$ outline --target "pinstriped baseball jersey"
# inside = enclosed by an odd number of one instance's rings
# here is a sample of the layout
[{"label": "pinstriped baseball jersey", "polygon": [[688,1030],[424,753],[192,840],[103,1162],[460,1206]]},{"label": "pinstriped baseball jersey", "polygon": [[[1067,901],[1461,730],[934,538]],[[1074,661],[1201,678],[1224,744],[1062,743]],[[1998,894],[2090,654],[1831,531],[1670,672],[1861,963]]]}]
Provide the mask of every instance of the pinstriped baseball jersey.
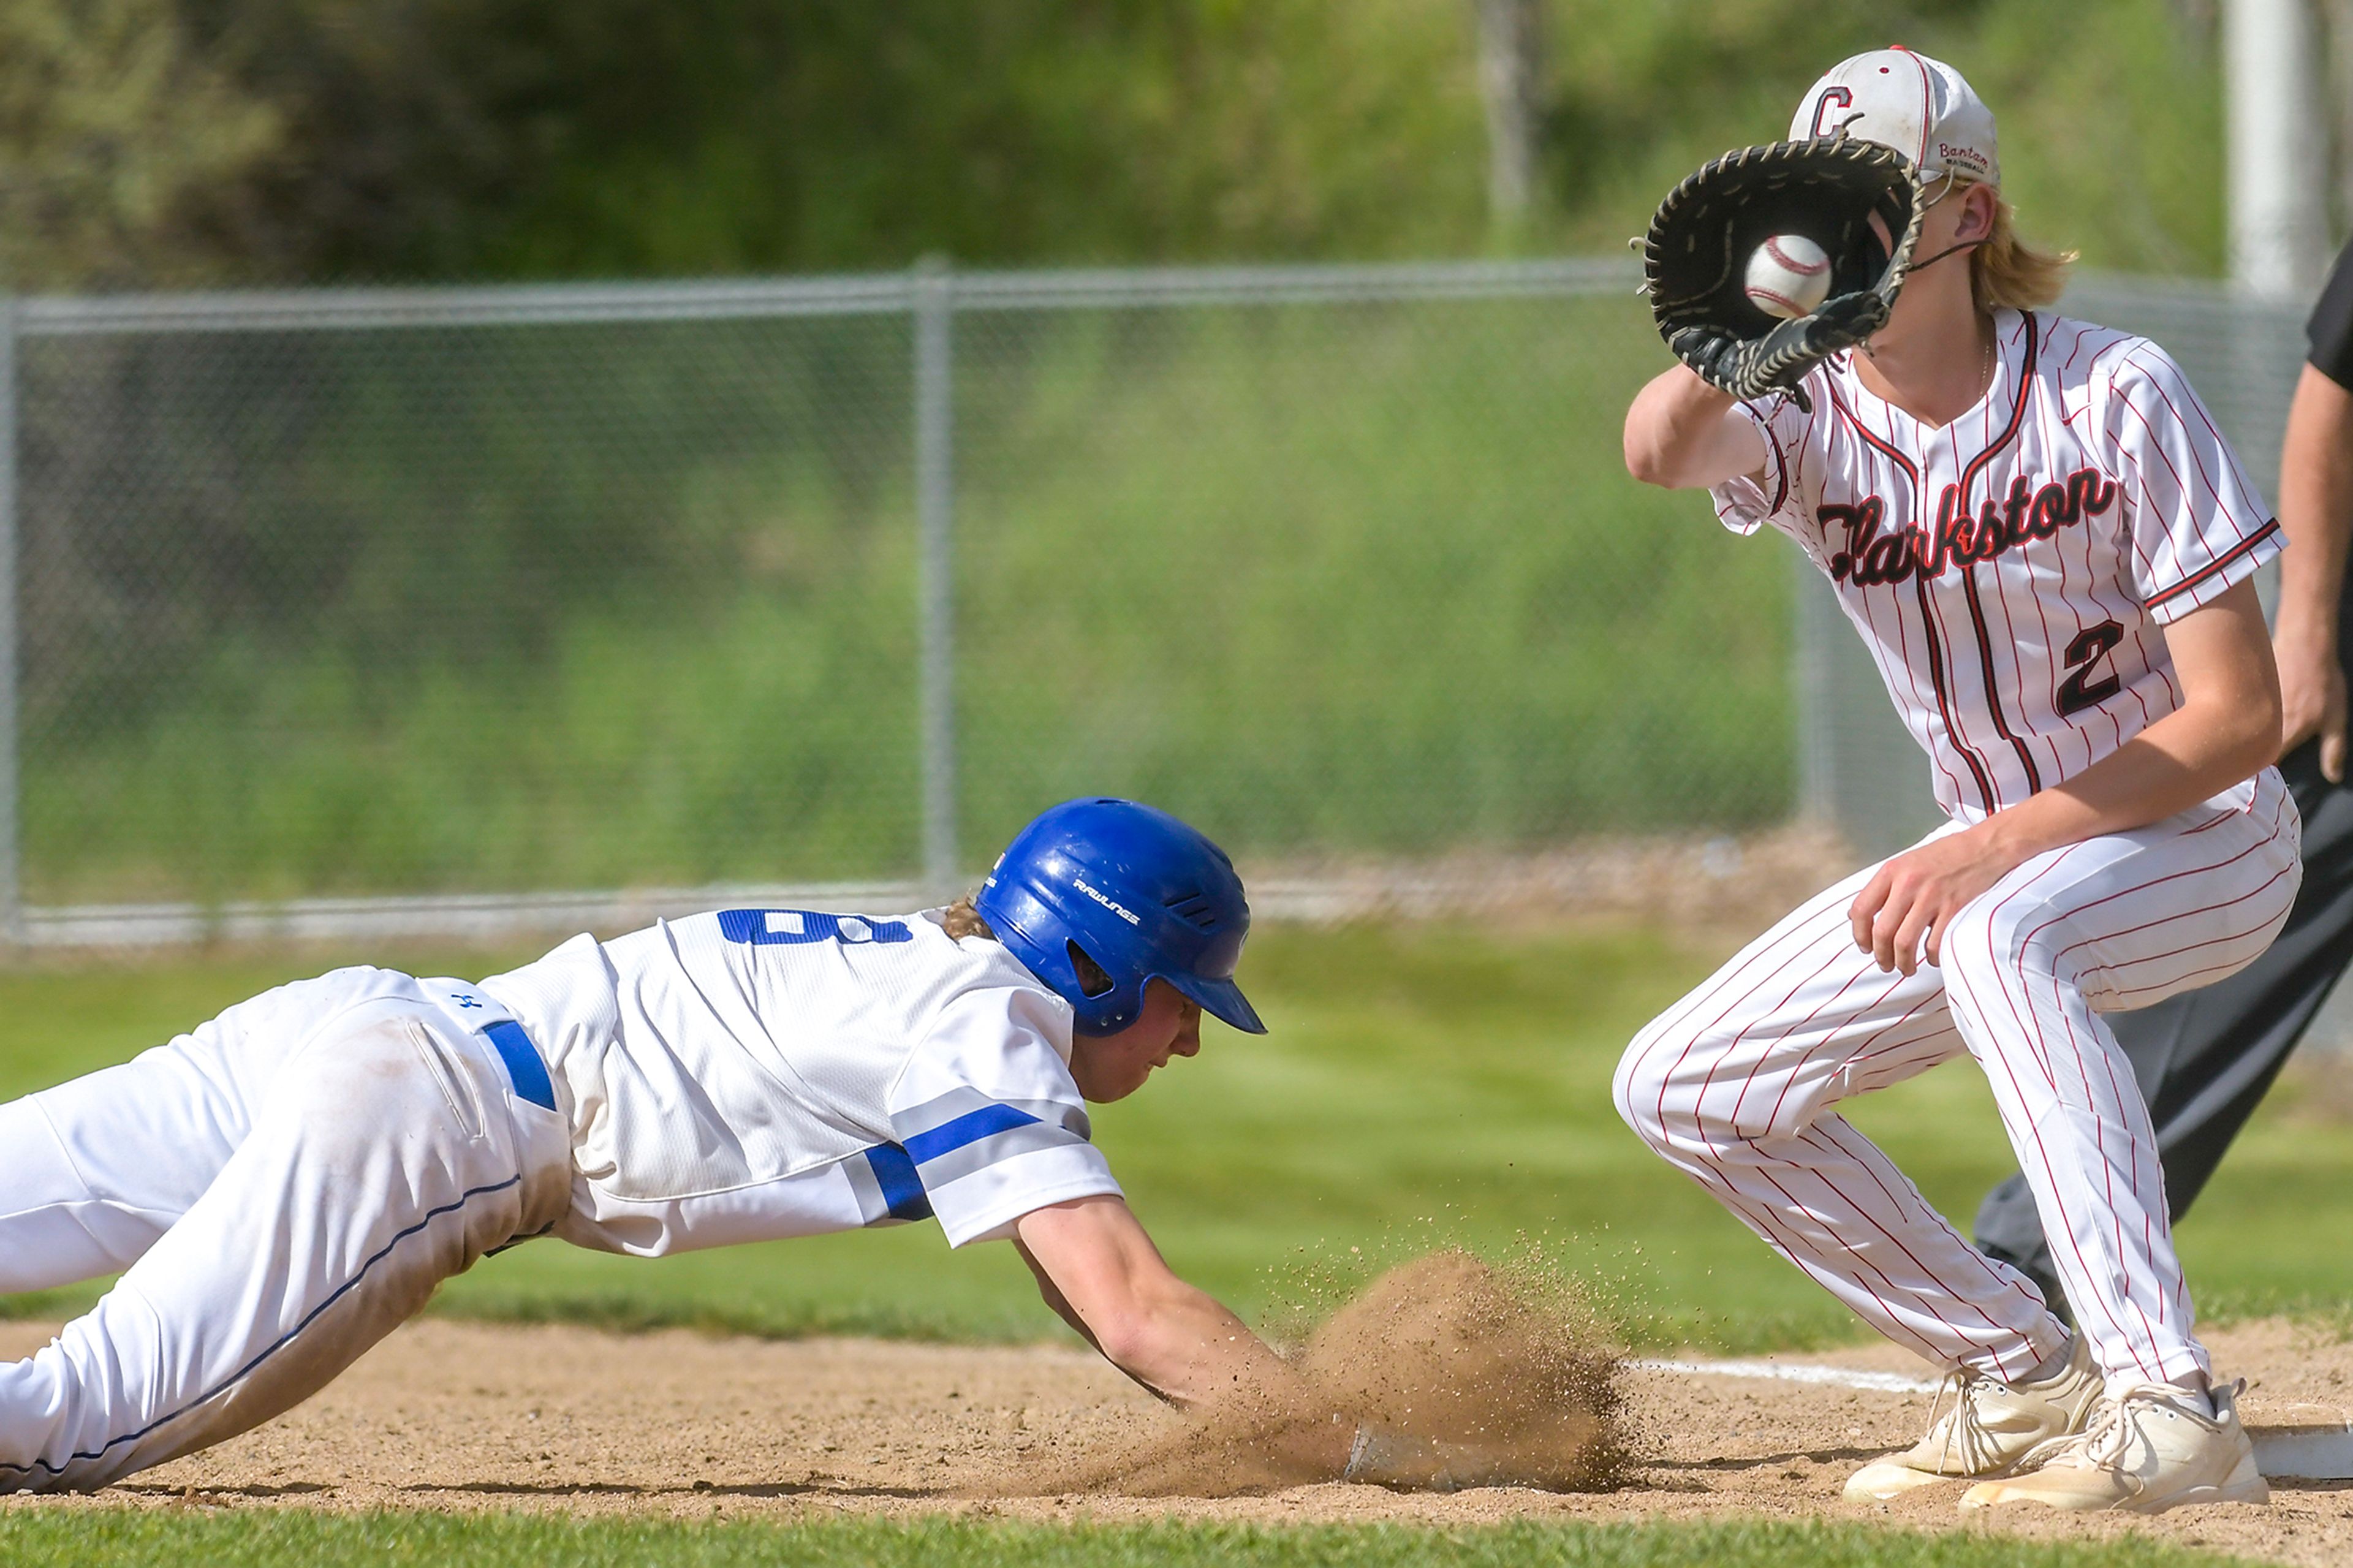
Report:
[{"label": "pinstriped baseball jersey", "polygon": [[1767,468],[1711,492],[1720,519],[1743,534],[1768,525],[1792,537],[1833,583],[1841,606],[1861,633],[1905,723],[1930,758],[1937,802],[1950,816],[1972,822],[2086,769],[2182,701],[2159,627],[2246,577],[2281,548],[2276,521],[2177,365],[2150,341],[2049,313],[1998,312],[1996,365],[1985,399],[1947,426],[1933,428],[1871,394],[1847,355],[1819,365],[1804,380],[1812,412],[1784,396],[1741,406],[1766,439]]},{"label": "pinstriped baseball jersey", "polygon": [[[545,1055],[573,1130],[575,1202],[554,1234],[581,1245],[645,1256],[934,1216],[953,1246],[1005,1235],[1024,1213],[1069,1198],[1121,1192],[1091,1137],[1082,1099],[1068,1069],[1072,1012],[995,941],[948,937],[937,910],[888,919],[762,908],[699,914],[603,942],[583,934],[531,964],[463,990],[468,999],[512,1015]],[[448,1008],[457,982],[426,982]]]}]

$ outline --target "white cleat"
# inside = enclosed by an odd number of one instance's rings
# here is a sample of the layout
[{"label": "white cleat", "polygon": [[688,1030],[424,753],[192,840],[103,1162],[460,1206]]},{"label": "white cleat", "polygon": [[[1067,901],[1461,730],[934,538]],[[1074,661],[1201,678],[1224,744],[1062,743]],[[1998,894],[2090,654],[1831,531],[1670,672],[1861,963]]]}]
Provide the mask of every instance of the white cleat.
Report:
[{"label": "white cleat", "polygon": [[[1977,1479],[2010,1475],[2040,1447],[2082,1430],[2100,1399],[2103,1380],[2091,1363],[2084,1337],[2077,1335],[2065,1367],[2046,1380],[2007,1385],[1965,1369],[1949,1375],[1933,1405],[1927,1433],[1914,1447],[1865,1465],[1848,1480],[1842,1495],[1850,1502],[1884,1501],[1924,1486],[1949,1480]],[[1953,1404],[1945,1406],[1946,1388],[1954,1390]]]},{"label": "white cleat", "polygon": [[2056,1440],[2031,1458],[2020,1475],[1974,1485],[1960,1500],[1964,1510],[2033,1503],[2066,1510],[2115,1510],[2153,1514],[2183,1505],[2222,1502],[2267,1503],[2270,1494],[2236,1413],[2235,1397],[2244,1384],[2212,1389],[2213,1415],[2197,1408],[2198,1396],[2168,1384],[2137,1384],[2124,1386],[2081,1435]]}]

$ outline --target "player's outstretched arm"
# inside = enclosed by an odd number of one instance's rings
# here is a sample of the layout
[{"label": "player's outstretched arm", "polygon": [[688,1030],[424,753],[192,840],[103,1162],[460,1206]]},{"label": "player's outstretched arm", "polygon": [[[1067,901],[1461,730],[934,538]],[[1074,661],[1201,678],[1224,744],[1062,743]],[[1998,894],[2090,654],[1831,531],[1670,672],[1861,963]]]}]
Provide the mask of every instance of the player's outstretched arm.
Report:
[{"label": "player's outstretched arm", "polygon": [[2281,557],[2281,593],[2274,640],[2284,705],[2283,751],[2316,735],[2321,739],[2320,765],[2329,781],[2343,782],[2347,747],[2347,681],[2337,638],[2340,601],[2353,523],[2353,393],[2311,364],[2305,365],[2291,407],[2281,459],[2280,521],[2290,545]]},{"label": "player's outstretched arm", "polygon": [[1180,1405],[1198,1405],[1240,1389],[1304,1394],[1295,1373],[1227,1308],[1174,1274],[1126,1204],[1116,1196],[1100,1195],[1073,1200],[1033,1211],[1017,1223],[1019,1250],[1038,1277],[1043,1300],[1119,1369],[1156,1395]]},{"label": "player's outstretched arm", "polygon": [[1260,1425],[1257,1439],[1303,1468],[1390,1487],[1448,1489],[1490,1478],[1507,1457],[1357,1423],[1327,1407],[1302,1376],[1224,1306],[1175,1275],[1122,1198],[1104,1195],[1073,1200],[1033,1211],[1017,1223],[1017,1246],[1036,1277],[1045,1301],[1123,1372],[1160,1398],[1194,1408],[1230,1400]]},{"label": "player's outstretched arm", "polygon": [[1731,397],[1679,363],[1654,378],[1636,395],[1625,420],[1623,447],[1627,470],[1639,481],[1669,489],[1707,488],[1738,477],[1761,473],[1768,458],[1764,439]]}]

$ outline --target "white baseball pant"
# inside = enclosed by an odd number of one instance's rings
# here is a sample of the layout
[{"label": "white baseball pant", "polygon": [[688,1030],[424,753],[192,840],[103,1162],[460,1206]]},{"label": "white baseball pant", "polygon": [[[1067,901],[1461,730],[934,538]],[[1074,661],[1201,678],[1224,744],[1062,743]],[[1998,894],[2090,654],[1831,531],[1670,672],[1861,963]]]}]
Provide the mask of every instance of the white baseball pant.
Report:
[{"label": "white baseball pant", "polygon": [[2095,1361],[2109,1377],[2164,1381],[2211,1371],[2173,1246],[2154,1131],[2129,1065],[2100,1014],[2142,1006],[2234,973],[2264,950],[2285,919],[2300,879],[2298,816],[2277,771],[2268,768],[2245,784],[2159,824],[2052,850],[2023,863],[1956,916],[1941,942],[1941,965],[1888,973],[1855,945],[1847,910],[1876,868],[1859,872],[1794,910],[1641,1033],[1624,1055],[1613,1086],[1619,1111],[1641,1137],[1873,1327],[1936,1363],[2013,1382],[2065,1344],[2065,1332],[2024,1276],[1979,1254],[1834,1107],[1844,1098],[1900,1081],[1966,1051],[1985,1071]]},{"label": "white baseball pant", "polygon": [[568,1204],[571,1165],[565,1118],[519,1098],[494,1048],[404,973],[356,968],[273,990],[133,1060],[0,1107],[0,1292],[44,1289],[123,1269],[101,1301],[29,1360],[0,1364],[0,1491],[90,1489],[242,1432],[301,1402],[425,1304],[437,1286],[501,1245],[552,1226]]}]

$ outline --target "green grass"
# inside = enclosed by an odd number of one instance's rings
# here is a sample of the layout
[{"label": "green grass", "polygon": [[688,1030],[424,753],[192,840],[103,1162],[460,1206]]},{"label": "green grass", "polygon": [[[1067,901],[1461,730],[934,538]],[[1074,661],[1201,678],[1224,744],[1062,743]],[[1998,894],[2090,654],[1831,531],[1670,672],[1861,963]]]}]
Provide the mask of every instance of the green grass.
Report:
[{"label": "green grass", "polygon": [[[1243,972],[1275,1032],[1253,1040],[1214,1027],[1200,1058],[1175,1064],[1131,1100],[1100,1110],[1096,1133],[1142,1216],[1180,1269],[1280,1334],[1387,1263],[1449,1241],[1497,1256],[1538,1251],[1548,1266],[1588,1281],[1635,1344],[1743,1351],[1849,1341],[1862,1332],[1852,1318],[1633,1141],[1609,1109],[1608,1077],[1625,1039],[1711,966],[1715,955],[1645,931],[1497,931],[1420,926],[1328,931],[1271,927],[1255,938]],[[538,1243],[490,1260],[446,1289],[439,1310],[640,1326],[681,1322],[772,1335],[835,1331],[987,1341],[1059,1335],[1008,1247],[982,1246],[953,1257],[929,1225],[642,1261]],[[2353,1130],[2269,1109],[2258,1117],[2179,1236],[2203,1312],[2337,1314],[2353,1300],[2353,1255],[2308,1237],[2353,1232]],[[0,1095],[20,1092],[121,1058],[273,982],[326,963],[251,957],[0,974]],[[1980,1076],[1964,1060],[1855,1104],[1854,1115],[1939,1205],[1966,1222],[1983,1189],[2011,1167]],[[480,974],[518,954],[408,951],[377,955],[422,972]],[[57,1314],[89,1298],[87,1289],[0,1304],[17,1314]]]},{"label": "green grass", "polygon": [[1891,1531],[1856,1525],[1733,1523],[1525,1524],[1452,1530],[1389,1526],[1278,1528],[1161,1522],[1132,1525],[1039,1524],[948,1519],[892,1522],[861,1520],[783,1524],[576,1521],[515,1514],[386,1513],[357,1515],[252,1510],[209,1515],[128,1509],[99,1511],[0,1511],[0,1555],[17,1568],[142,1568],[201,1562],[214,1568],[458,1565],[472,1568],[748,1568],[789,1563],[799,1568],[1054,1568],[1066,1565],[1242,1564],[1304,1568],[1340,1563],[1377,1568],[1660,1568],[1704,1563],[1714,1568],[2215,1568],[2236,1560],[2136,1538],[2099,1543],[2030,1543],[2006,1539]]}]

